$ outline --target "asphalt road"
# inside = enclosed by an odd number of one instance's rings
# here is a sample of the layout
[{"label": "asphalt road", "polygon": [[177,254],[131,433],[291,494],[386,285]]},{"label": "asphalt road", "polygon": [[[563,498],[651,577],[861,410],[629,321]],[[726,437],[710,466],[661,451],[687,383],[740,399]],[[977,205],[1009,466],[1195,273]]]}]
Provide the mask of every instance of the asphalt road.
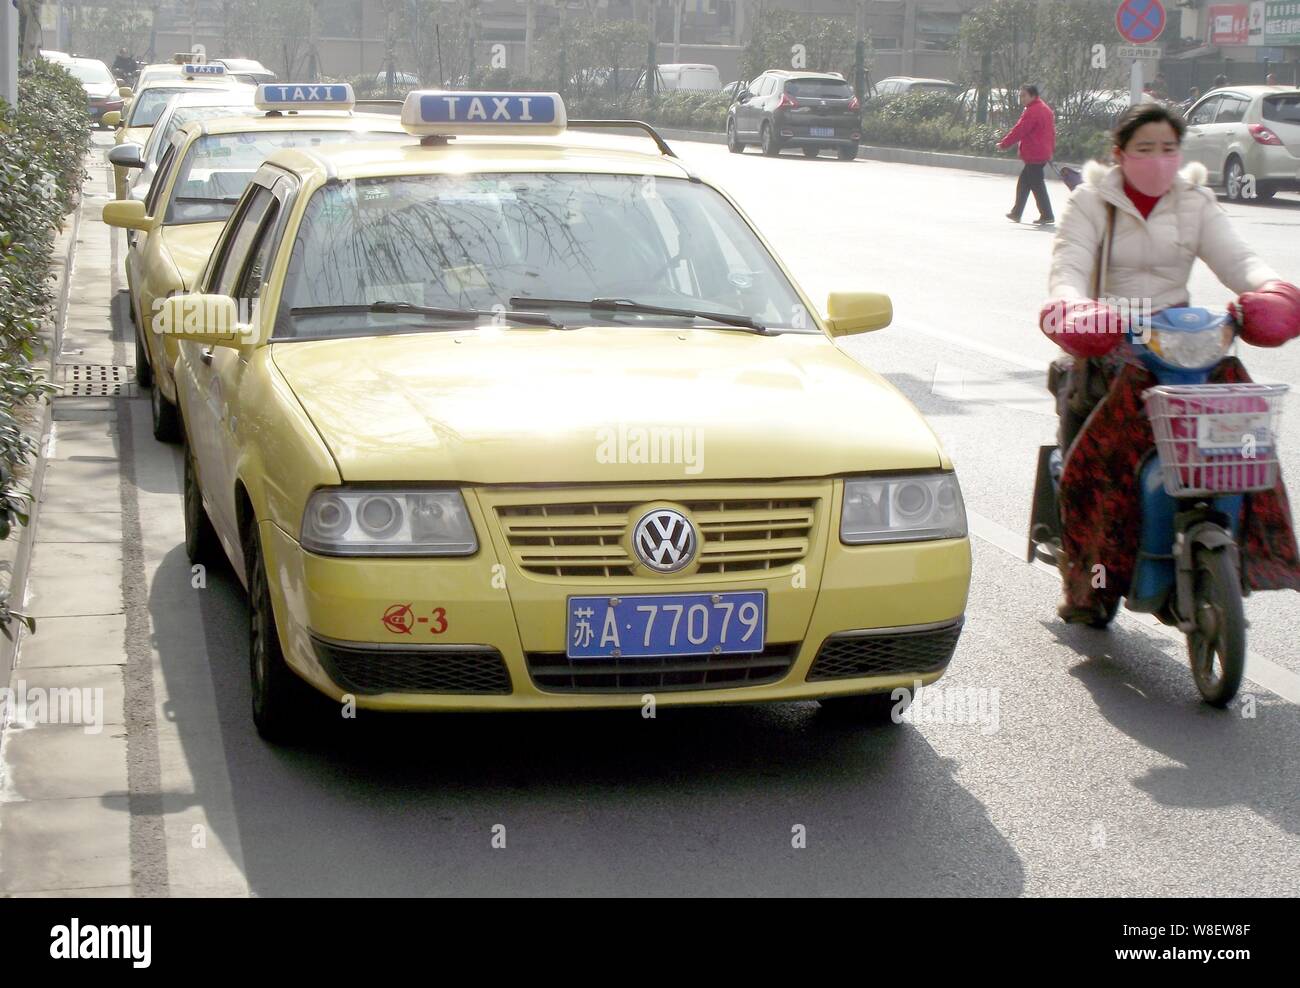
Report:
[{"label": "asphalt road", "polygon": [[[1021,558],[1035,448],[1054,434],[1041,371],[1054,352],[1033,325],[1044,292],[1051,235],[1004,220],[1015,179],[884,163],[729,156],[720,146],[681,145],[682,157],[732,190],[815,298],[832,287],[882,289],[895,299],[895,325],[847,344],[856,356],[881,370],[924,410],[956,462],[975,531],[975,576],[965,632],[944,687],[997,690],[996,724],[909,724],[865,730],[830,719],[814,704],[676,711],[539,715],[370,717],[326,725],[297,749],[275,749],[258,740],[249,718],[243,592],[228,569],[210,572],[206,591],[192,592],[182,546],[178,454],[148,437],[146,401],[127,402],[123,456],[138,514],[124,513],[124,541],[139,563],[140,581],[128,601],[128,648],[155,655],[157,707],[177,728],[180,748],[162,756],[187,763],[194,794],[167,802],[171,814],[202,803],[252,894],[682,894],[1294,895],[1300,863],[1300,694],[1300,609],[1293,598],[1263,595],[1249,601],[1256,674],[1279,691],[1247,683],[1248,705],[1220,713],[1200,704],[1179,640],[1125,615],[1106,633],[1066,627],[1055,619],[1056,579]],[[1300,283],[1300,199],[1229,211],[1282,275]],[[1300,345],[1244,356],[1261,377],[1300,385]],[[1196,302],[1217,304],[1229,295],[1202,269],[1193,286]],[[1292,413],[1284,467],[1300,477],[1300,420]],[[497,826],[504,827],[505,848],[491,846]],[[159,854],[146,840],[135,853]],[[802,827],[807,847],[791,846]]]}]

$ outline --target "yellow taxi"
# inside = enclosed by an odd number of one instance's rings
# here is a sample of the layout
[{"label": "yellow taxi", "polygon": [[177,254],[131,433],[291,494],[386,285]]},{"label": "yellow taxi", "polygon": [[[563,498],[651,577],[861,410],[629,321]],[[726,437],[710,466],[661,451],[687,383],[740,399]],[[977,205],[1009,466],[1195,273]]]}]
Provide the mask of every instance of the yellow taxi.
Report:
[{"label": "yellow taxi", "polygon": [[146,331],[159,300],[191,289],[211,254],[212,248],[250,179],[268,156],[281,148],[322,146],[333,142],[405,138],[397,116],[352,112],[356,100],[348,84],[317,85],[267,84],[257,88],[251,109],[232,108],[230,115],[193,122],[177,131],[163,152],[151,187],[142,201],[122,200],[105,205],[104,222],[139,233],[129,245],[125,266],[135,332],[136,381],[146,386],[152,383],[153,432],[162,442],[180,439],[171,369],[176,359],[176,340]]},{"label": "yellow taxi", "polygon": [[[115,128],[115,144],[135,143],[142,146],[147,141],[150,130],[165,108],[169,98],[175,94],[203,90],[221,91],[225,90],[252,91],[253,87],[230,76],[224,65],[203,63],[186,64],[173,67],[179,70],[174,74],[156,74],[139,82],[121,111],[111,111],[103,116],[103,124]],[[127,195],[127,168],[114,163],[116,199],[124,199]]]},{"label": "yellow taxi", "polygon": [[873,719],[903,710],[914,687],[942,676],[959,638],[972,570],[966,518],[954,468],[922,416],[894,387],[839,349],[836,339],[886,326],[893,316],[887,296],[858,290],[831,293],[819,311],[724,191],[692,172],[647,125],[658,151],[578,133],[611,122],[567,121],[562,98],[550,93],[413,92],[402,109],[408,142],[277,151],[257,172],[222,233],[196,293],[167,299],[154,328],[181,341],[175,374],[186,439],[184,497],[187,554],[197,562],[224,551],[249,591],[253,721],[267,739],[292,738],[312,688],[339,702],[379,710],[530,710],[815,700]]}]

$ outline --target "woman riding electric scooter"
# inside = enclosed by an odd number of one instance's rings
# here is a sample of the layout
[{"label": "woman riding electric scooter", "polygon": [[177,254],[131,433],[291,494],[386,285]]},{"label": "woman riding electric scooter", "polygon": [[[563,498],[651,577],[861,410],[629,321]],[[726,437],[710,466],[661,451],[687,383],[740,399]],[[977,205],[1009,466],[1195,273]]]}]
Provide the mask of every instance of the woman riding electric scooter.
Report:
[{"label": "woman riding electric scooter", "polygon": [[[1286,282],[1239,237],[1206,181],[1205,167],[1195,163],[1181,169],[1181,145],[1185,124],[1177,112],[1158,104],[1138,104],[1124,113],[1113,132],[1115,166],[1090,162],[1061,219],[1053,249],[1049,299],[1040,313],[1041,330],[1075,359],[1055,385],[1060,415],[1058,482],[1060,541],[1057,557],[1065,590],[1057,613],[1066,621],[1105,626],[1131,585],[1141,531],[1138,467],[1154,446],[1153,430],[1143,409],[1142,393],[1158,381],[1123,341],[1149,327],[1150,314],[1188,305],[1188,278],[1198,256],[1238,298],[1229,310],[1241,339],[1258,347],[1276,347],[1300,334],[1300,290]],[[1252,589],[1300,589],[1300,558],[1280,474],[1270,489],[1247,494],[1235,536],[1241,547],[1243,582]],[[1211,383],[1249,382],[1250,378],[1237,358],[1225,355],[1207,375]],[[1165,609],[1156,613],[1171,624],[1174,617]]]}]

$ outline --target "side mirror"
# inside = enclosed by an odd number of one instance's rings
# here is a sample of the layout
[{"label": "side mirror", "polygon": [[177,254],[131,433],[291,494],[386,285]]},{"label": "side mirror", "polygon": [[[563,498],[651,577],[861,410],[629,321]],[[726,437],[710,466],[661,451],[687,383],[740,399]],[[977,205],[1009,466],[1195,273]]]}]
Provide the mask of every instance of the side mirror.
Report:
[{"label": "side mirror", "polygon": [[105,112],[101,119],[101,123],[106,127],[113,128],[119,127],[122,119],[122,112],[115,110]]},{"label": "side mirror", "polygon": [[832,336],[839,337],[872,331],[889,325],[892,320],[892,302],[887,294],[873,292],[833,292],[828,295],[825,320]]},{"label": "side mirror", "polygon": [[147,214],[145,204],[140,200],[122,199],[106,203],[103,208],[102,219],[108,226],[132,230],[149,230],[153,224],[153,218]]},{"label": "side mirror", "polygon": [[196,342],[212,346],[238,347],[251,341],[251,326],[238,322],[238,307],[235,300],[229,296],[216,294],[187,294],[156,300],[149,327],[154,333],[180,341]]},{"label": "side mirror", "polygon": [[129,86],[122,85],[118,89],[118,95],[124,99],[133,97],[133,89]]},{"label": "side mirror", "polygon": [[747,89],[742,89],[737,93],[736,100],[740,103],[747,103],[752,97],[751,92]]},{"label": "side mirror", "polygon": [[139,144],[132,141],[116,146],[109,150],[107,158],[110,163],[119,167],[133,169],[141,169],[146,166],[142,156],[143,147]]}]

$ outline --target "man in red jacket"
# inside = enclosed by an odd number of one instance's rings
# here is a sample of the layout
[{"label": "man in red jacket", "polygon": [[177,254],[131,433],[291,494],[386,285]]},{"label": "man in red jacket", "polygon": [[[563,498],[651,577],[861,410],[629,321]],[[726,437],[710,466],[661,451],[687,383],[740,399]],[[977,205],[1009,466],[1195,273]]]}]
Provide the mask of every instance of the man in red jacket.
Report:
[{"label": "man in red jacket", "polygon": [[1006,217],[1018,224],[1032,190],[1040,216],[1036,222],[1040,227],[1054,224],[1054,216],[1044,177],[1045,166],[1053,157],[1055,145],[1054,111],[1039,97],[1037,86],[1027,84],[1020,90],[1020,101],[1024,108],[1018,122],[997,145],[999,149],[1005,149],[1019,142],[1019,156],[1024,164],[1018,180],[1015,204]]}]

